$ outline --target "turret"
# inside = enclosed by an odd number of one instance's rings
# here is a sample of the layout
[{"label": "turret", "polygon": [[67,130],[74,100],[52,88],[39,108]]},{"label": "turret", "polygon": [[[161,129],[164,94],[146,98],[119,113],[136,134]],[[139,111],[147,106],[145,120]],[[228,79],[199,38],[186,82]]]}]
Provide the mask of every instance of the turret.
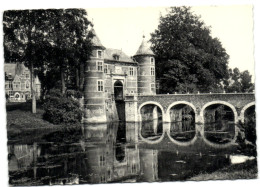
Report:
[{"label": "turret", "polygon": [[92,52],[92,55],[90,59],[87,63],[85,70],[85,78],[84,93],[85,103],[84,122],[97,123],[101,123],[106,122],[105,98],[105,94],[104,85],[105,81],[104,66],[104,52],[105,48],[102,44],[100,40],[93,29],[90,31],[95,35],[93,36],[92,41],[94,48]]},{"label": "turret", "polygon": [[147,41],[146,41],[144,36],[143,35],[143,40],[139,48],[134,56],[134,59],[139,63],[138,78],[138,93],[144,95],[154,95],[156,94],[155,79],[155,60],[154,56],[155,56],[153,52],[150,48],[150,46]]}]

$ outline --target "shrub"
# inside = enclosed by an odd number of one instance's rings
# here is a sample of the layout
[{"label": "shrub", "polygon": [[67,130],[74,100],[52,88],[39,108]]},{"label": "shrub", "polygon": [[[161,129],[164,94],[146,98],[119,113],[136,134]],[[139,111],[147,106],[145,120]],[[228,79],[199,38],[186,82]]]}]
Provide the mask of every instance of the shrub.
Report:
[{"label": "shrub", "polygon": [[83,112],[80,109],[80,105],[78,101],[74,100],[70,97],[66,97],[61,94],[59,90],[51,90],[47,96],[46,97],[45,102],[43,106],[44,110],[43,118],[48,121],[54,124],[71,124],[80,123],[81,121]]},{"label": "shrub", "polygon": [[77,98],[82,98],[83,97],[83,93],[81,91],[75,90],[67,90],[66,94],[68,98],[69,97],[73,97],[79,99]]}]

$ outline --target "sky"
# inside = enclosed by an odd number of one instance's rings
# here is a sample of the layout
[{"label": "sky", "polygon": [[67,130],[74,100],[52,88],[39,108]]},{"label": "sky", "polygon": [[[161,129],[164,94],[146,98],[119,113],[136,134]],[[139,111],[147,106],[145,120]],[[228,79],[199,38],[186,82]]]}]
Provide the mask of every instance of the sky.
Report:
[{"label": "sky", "polygon": [[[207,26],[211,26],[212,36],[219,38],[223,46],[226,50],[230,57],[229,62],[229,67],[233,68],[238,67],[241,71],[248,70],[254,79],[254,70],[253,19],[253,6],[247,5],[226,6],[195,6],[191,8],[195,15],[200,15],[202,20],[204,21]],[[150,40],[150,34],[158,27],[160,14],[164,16],[167,12],[167,7],[140,7],[138,8],[91,8],[87,9],[89,18],[93,21],[96,32],[104,46],[110,48],[122,49],[128,56],[133,56],[137,50],[142,40],[142,36],[145,35],[146,39]]]}]

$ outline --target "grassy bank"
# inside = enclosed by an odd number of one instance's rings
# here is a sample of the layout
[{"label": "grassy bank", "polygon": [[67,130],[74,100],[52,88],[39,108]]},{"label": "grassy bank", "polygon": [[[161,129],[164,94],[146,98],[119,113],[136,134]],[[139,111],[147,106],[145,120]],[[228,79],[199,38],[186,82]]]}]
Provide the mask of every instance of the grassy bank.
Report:
[{"label": "grassy bank", "polygon": [[7,117],[7,134],[9,143],[13,143],[17,142],[22,143],[26,143],[35,141],[41,139],[43,136],[52,132],[63,130],[69,128],[73,128],[78,125],[70,125],[69,127],[65,125],[54,125],[45,120],[43,120],[42,116],[44,112],[43,108],[42,108],[41,104],[38,104],[37,109],[37,113],[35,114],[31,113],[31,103],[26,102],[28,103],[7,103],[6,105]]},{"label": "grassy bank", "polygon": [[38,105],[36,114],[31,113],[31,103],[8,103],[6,104],[7,118],[7,128],[8,130],[14,128],[19,129],[24,128],[22,129],[40,128],[45,127],[43,128],[49,127],[53,127],[54,125],[42,119],[42,116],[44,112],[41,106]]},{"label": "grassy bank", "polygon": [[257,161],[255,160],[251,160],[240,164],[234,164],[216,171],[212,173],[202,173],[189,179],[190,180],[194,180],[198,181],[205,180],[226,180],[245,179],[256,179],[257,177]]}]

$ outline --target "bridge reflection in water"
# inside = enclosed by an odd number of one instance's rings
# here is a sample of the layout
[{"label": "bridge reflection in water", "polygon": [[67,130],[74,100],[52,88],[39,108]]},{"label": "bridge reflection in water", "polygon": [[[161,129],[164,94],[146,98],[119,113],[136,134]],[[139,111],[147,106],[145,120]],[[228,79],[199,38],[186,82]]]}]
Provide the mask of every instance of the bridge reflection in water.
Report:
[{"label": "bridge reflection in water", "polygon": [[[65,142],[60,139],[59,141],[48,138],[60,136],[65,133],[55,132],[46,135],[39,141],[22,145],[16,144],[12,144],[8,145],[9,157],[9,165],[10,183],[16,185],[29,185],[72,184],[95,183],[120,182],[164,181],[181,180],[186,180],[193,176],[202,172],[210,172],[227,165],[231,164],[229,155],[236,152],[237,145],[235,141],[237,134],[237,127],[223,129],[215,125],[208,127],[196,124],[191,121],[185,121],[170,123],[163,123],[159,120],[161,119],[138,123],[115,123],[96,125],[87,124],[82,126],[74,135],[68,132],[69,136],[73,137]],[[210,134],[217,137],[209,139],[207,134]],[[222,137],[226,141],[219,141]],[[227,132],[230,133],[227,137]]]}]

